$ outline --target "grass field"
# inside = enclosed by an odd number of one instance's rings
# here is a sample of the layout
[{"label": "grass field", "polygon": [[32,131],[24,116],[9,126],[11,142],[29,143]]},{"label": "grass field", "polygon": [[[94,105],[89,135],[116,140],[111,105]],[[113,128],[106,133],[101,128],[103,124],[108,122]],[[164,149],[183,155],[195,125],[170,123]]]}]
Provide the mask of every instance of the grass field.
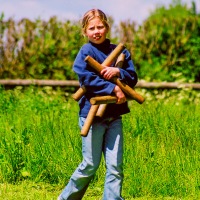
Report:
[{"label": "grass field", "polygon": [[[55,185],[44,183],[39,183],[37,184],[33,182],[29,182],[25,181],[16,185],[12,185],[7,183],[5,184],[1,184],[0,187],[0,191],[1,191],[0,195],[0,199],[5,200],[56,200],[58,195],[61,190],[57,185]],[[175,197],[161,197],[163,196],[157,197],[147,196],[145,197],[137,197],[133,198],[129,197],[125,199],[128,200],[178,200],[182,199],[186,200],[199,199],[192,196],[184,197],[185,198]],[[101,200],[101,194],[97,195],[98,194],[94,195],[94,191],[95,193],[99,193],[102,191],[102,187],[100,190],[98,187],[94,188],[95,187],[89,187],[83,200]]]},{"label": "grass field", "polygon": [[[40,90],[31,87],[23,92],[19,87],[13,90],[6,90],[0,89],[0,182],[0,199],[17,200],[23,199],[32,200],[32,199],[45,200],[55,199],[61,191],[69,179],[71,175],[81,160],[81,142],[80,131],[78,127],[78,104],[60,92],[56,92],[48,88]],[[129,102],[131,112],[123,117],[125,142],[124,165],[125,178],[123,188],[123,195],[126,199],[189,199],[193,200],[200,199],[200,159],[199,155],[200,151],[200,113],[199,92],[187,91],[177,92],[172,95],[172,92],[161,92],[155,91],[150,93],[144,93],[146,100],[144,104],[140,105],[133,101]],[[103,159],[101,165],[84,198],[86,200],[96,200],[100,199],[103,191],[104,177],[105,171]]]}]

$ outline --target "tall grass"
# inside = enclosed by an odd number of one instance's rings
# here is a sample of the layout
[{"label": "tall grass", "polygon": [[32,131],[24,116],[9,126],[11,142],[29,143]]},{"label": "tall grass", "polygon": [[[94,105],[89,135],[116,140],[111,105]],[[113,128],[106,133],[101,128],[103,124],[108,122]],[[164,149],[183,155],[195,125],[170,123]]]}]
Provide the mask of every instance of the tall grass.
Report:
[{"label": "tall grass", "polygon": [[[125,161],[125,170],[128,180],[125,184],[129,192],[128,193],[134,196],[143,195],[148,196],[171,196],[184,197],[188,195],[195,197],[197,193],[199,193],[200,176],[199,169],[200,164],[199,159],[200,148],[199,144],[200,138],[200,122],[199,105],[192,104],[188,105],[178,105],[171,103],[164,104],[161,102],[157,102],[149,105],[145,105],[139,109],[132,109],[131,116],[125,118],[125,123],[126,137],[125,146],[126,150]],[[130,123],[130,118],[132,119]]]},{"label": "tall grass", "polygon": [[71,172],[76,166],[76,162],[79,162],[81,154],[80,145],[80,138],[78,134],[77,119],[77,105],[64,99],[63,97],[51,94],[49,95],[42,92],[35,92],[30,89],[27,93],[22,93],[18,90],[5,92],[1,93],[0,130],[2,140],[1,141],[1,159],[2,163],[1,168],[1,176],[3,181],[16,182],[27,178],[38,181],[58,182],[65,177],[63,175]]},{"label": "tall grass", "polygon": [[[144,104],[140,105],[135,102],[129,102],[131,112],[123,117],[124,131],[124,147],[125,151],[124,158],[124,168],[125,176],[123,194],[125,198],[148,197],[171,197],[197,199],[200,197],[200,177],[199,168],[200,164],[199,159],[200,147],[199,143],[200,139],[200,106],[198,102],[186,101],[187,96],[181,100],[177,102],[177,95],[172,98],[164,99],[153,101],[148,101],[148,97]],[[60,188],[64,187],[73,172],[81,160],[81,139],[78,124],[78,104],[60,92],[54,92],[54,90],[30,88],[24,91],[19,89],[11,90],[6,90],[0,89],[0,176],[1,183],[18,183],[24,180],[38,182],[43,182],[60,185]],[[103,189],[105,169],[103,160],[101,165],[93,181],[90,186],[92,192],[91,196],[100,195]]]}]

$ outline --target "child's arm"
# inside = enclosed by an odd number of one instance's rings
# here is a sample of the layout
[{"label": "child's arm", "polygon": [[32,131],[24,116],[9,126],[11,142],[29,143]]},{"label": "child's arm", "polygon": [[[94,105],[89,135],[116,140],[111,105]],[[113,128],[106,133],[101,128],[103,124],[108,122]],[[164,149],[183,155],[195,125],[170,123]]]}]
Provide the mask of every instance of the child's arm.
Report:
[{"label": "child's arm", "polygon": [[78,76],[79,78],[80,86],[84,86],[88,94],[95,96],[98,95],[108,95],[112,93],[115,86],[115,84],[110,82],[106,80],[101,76],[89,65],[85,62],[85,59],[88,55],[96,59],[97,54],[94,54],[90,47],[89,49],[87,44],[80,49],[80,50],[74,62],[73,69]]}]

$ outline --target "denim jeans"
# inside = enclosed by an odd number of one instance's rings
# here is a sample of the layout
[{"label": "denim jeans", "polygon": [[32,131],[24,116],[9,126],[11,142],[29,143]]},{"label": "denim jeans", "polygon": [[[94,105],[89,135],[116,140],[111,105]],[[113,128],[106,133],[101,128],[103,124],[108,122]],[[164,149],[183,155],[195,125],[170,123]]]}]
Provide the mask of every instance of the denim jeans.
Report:
[{"label": "denim jeans", "polygon": [[[82,137],[82,150],[83,160],[77,168],[71,177],[69,182],[62,192],[59,197],[60,200],[81,200],[85,193],[91,180],[99,166],[103,151],[104,159],[105,157],[106,171],[104,189],[103,200],[122,200],[121,194],[123,178],[123,142],[122,121],[121,117],[113,119],[109,118],[105,119],[95,118],[87,136],[88,137]],[[80,128],[84,125],[85,118],[81,117],[79,119],[79,124]]]}]

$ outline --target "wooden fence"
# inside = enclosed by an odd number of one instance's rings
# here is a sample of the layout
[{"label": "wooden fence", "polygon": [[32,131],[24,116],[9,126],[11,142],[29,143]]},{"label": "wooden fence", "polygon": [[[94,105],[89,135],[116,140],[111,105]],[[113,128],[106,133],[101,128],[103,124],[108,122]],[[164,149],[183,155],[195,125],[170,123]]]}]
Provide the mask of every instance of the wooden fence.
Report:
[{"label": "wooden fence", "polygon": [[[79,82],[75,80],[32,80],[17,79],[13,80],[4,79],[0,79],[0,85],[7,86],[28,86],[32,85],[41,86],[49,86],[58,87],[56,86],[63,87],[79,87]],[[181,89],[188,88],[196,90],[200,90],[200,83],[188,83],[170,82],[152,82],[138,81],[137,85],[135,86],[136,88],[155,89]]]}]

